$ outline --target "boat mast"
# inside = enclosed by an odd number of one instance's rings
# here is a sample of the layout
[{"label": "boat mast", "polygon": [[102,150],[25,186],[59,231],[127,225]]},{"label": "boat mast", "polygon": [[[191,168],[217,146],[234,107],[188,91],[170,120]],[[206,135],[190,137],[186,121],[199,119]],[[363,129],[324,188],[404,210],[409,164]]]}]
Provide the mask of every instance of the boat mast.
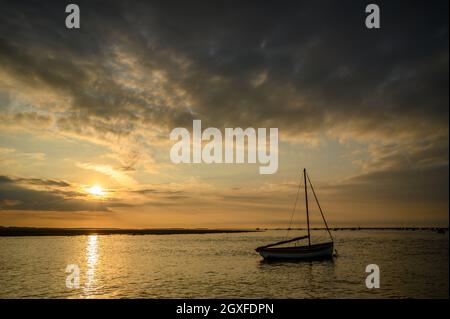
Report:
[{"label": "boat mast", "polygon": [[333,241],[333,238],[330,231],[326,220],[323,213],[322,209],[320,205],[317,197],[313,186],[310,180],[309,175],[307,177],[308,180],[312,191],[317,204],[322,217],[328,233],[332,241]]},{"label": "boat mast", "polygon": [[306,169],[305,167],[303,172],[304,178],[305,196],[306,211],[307,219],[308,241],[308,245],[311,246],[310,233],[309,215],[308,202],[307,185],[306,178]]}]

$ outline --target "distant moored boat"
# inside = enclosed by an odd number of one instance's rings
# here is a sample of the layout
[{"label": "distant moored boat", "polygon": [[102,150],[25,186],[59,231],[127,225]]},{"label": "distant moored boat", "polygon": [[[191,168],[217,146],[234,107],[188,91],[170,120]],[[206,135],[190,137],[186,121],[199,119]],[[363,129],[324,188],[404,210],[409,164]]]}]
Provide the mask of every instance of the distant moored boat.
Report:
[{"label": "distant moored boat", "polygon": [[[307,235],[290,239],[259,247],[255,249],[263,258],[268,259],[289,259],[287,260],[296,259],[317,259],[332,258],[333,256],[334,241],[323,213],[317,197],[305,168],[303,172],[305,199],[307,226],[308,235]],[[322,217],[327,231],[330,237],[331,241],[322,243],[312,244],[311,242],[309,218],[308,193],[307,181],[308,181]],[[289,246],[279,247],[285,244],[299,241],[304,239],[308,239],[308,245],[298,246]],[[294,213],[301,185],[300,181],[293,213]]]}]

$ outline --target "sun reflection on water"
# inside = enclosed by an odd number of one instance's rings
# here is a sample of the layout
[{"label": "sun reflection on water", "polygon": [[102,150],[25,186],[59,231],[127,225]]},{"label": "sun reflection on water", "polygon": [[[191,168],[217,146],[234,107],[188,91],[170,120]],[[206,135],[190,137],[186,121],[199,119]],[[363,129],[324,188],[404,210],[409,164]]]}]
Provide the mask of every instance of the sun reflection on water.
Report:
[{"label": "sun reflection on water", "polygon": [[96,265],[98,260],[98,248],[97,235],[89,235],[88,237],[86,251],[86,262],[87,266],[86,277],[86,282],[84,292],[87,293],[91,292],[94,288],[95,280]]}]

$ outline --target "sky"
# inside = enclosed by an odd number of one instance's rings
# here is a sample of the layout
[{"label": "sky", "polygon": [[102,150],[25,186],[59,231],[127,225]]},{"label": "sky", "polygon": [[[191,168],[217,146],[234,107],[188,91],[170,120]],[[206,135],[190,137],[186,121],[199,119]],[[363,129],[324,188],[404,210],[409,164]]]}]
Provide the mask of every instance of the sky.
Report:
[{"label": "sky", "polygon": [[[381,10],[381,29],[366,29],[364,22],[366,17],[364,1],[105,1],[76,1],[80,8],[81,29],[66,29],[65,3],[61,1],[0,1],[0,226],[150,228],[154,227],[217,228],[288,227],[303,167],[307,169],[330,226],[448,226],[449,186],[448,1],[376,1]],[[169,139],[170,132],[177,127],[191,128],[194,119],[201,119],[203,128],[279,128],[278,172],[261,176],[258,164],[172,164],[169,155],[174,142]],[[305,227],[304,199],[301,195],[294,219],[294,226]],[[319,212],[311,203],[312,226],[322,226]]]}]

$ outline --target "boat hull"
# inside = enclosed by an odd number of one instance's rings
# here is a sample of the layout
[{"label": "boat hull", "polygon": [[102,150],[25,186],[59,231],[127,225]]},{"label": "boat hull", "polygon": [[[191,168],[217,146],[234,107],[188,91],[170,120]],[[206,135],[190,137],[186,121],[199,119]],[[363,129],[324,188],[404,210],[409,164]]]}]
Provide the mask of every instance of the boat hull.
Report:
[{"label": "boat hull", "polygon": [[260,248],[256,250],[263,258],[268,259],[282,259],[303,260],[322,259],[333,258],[333,242],[328,242],[326,243],[316,244],[308,246],[281,247],[267,248]]}]

